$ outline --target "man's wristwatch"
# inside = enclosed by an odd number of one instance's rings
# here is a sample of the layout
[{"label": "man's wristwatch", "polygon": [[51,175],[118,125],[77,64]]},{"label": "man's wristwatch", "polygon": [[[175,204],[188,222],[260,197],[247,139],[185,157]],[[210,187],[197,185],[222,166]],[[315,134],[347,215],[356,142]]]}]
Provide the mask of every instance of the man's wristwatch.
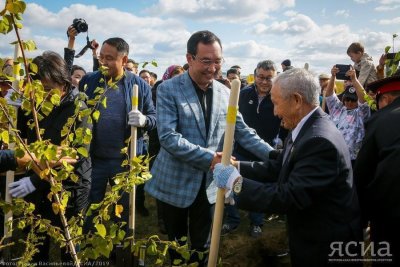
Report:
[{"label": "man's wristwatch", "polygon": [[239,194],[240,193],[242,189],[243,177],[240,176],[234,184],[233,189],[233,191],[235,194]]}]

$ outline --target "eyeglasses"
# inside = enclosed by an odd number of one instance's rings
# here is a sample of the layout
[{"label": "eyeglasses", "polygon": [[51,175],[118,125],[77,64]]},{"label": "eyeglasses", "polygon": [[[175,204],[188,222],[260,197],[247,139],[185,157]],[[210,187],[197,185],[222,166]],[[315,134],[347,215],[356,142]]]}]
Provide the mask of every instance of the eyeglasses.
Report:
[{"label": "eyeglasses", "polygon": [[225,61],[224,58],[216,59],[217,60],[205,59],[200,59],[198,58],[194,55],[192,55],[192,57],[194,60],[198,60],[200,62],[204,65],[208,67],[212,65],[213,64],[217,66],[221,66]]},{"label": "eyeglasses", "polygon": [[343,98],[343,102],[347,101],[352,102],[357,102],[357,100],[356,99],[348,98]]},{"label": "eyeglasses", "polygon": [[271,82],[273,78],[274,77],[265,77],[260,75],[256,75],[256,78],[262,82],[263,81]]}]

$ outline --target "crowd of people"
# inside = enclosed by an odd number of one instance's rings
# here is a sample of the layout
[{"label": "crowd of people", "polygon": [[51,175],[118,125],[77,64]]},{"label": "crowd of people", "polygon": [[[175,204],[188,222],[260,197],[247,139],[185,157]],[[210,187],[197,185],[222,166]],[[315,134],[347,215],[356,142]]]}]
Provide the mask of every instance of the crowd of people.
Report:
[{"label": "crowd of people", "polygon": [[[92,129],[93,137],[87,148],[90,156],[72,160],[79,179],[77,183],[65,181],[64,186],[74,193],[66,215],[70,216],[86,210],[89,205],[102,202],[108,185],[115,185],[113,176],[130,168],[121,164],[126,156],[120,152],[129,136],[131,126],[138,129],[137,154],[154,156],[150,164],[152,179],[143,186],[137,186],[137,213],[148,217],[149,211],[145,205],[145,191],[157,201],[158,225],[171,241],[189,237],[191,249],[200,252],[208,251],[212,224],[214,199],[210,196],[219,188],[225,188],[236,204],[226,206],[222,235],[231,234],[240,224],[239,208],[248,210],[250,221],[249,234],[255,238],[262,236],[265,213],[286,215],[290,254],[292,266],[311,266],[362,265],[362,261],[351,261],[356,256],[362,259],[360,246],[355,245],[345,252],[332,245],[340,242],[345,249],[351,244],[367,241],[368,233],[377,248],[382,241],[389,244],[389,254],[373,256],[373,265],[398,266],[400,262],[400,172],[395,166],[400,160],[400,136],[397,130],[400,120],[400,76],[398,72],[391,77],[384,77],[385,54],[380,60],[377,68],[361,43],[352,43],[347,50],[348,57],[355,63],[345,72],[344,91],[339,93],[336,89],[336,77],[341,71],[336,65],[332,66],[331,74],[320,74],[317,80],[312,73],[303,68],[295,68],[289,59],[282,60],[281,71],[272,60],[258,61],[254,70],[254,83],[247,83],[241,76],[240,65],[231,66],[223,78],[221,70],[224,62],[221,40],[211,31],[197,31],[187,41],[186,65],[170,65],[159,82],[156,74],[145,69],[139,70],[139,64],[128,57],[129,45],[121,37],[109,38],[100,45],[94,40],[90,42],[93,53],[93,72],[87,72],[81,67],[74,65],[74,40],[78,33],[72,25],[68,30],[68,44],[64,52],[64,59],[55,52],[47,51],[33,60],[39,70],[33,78],[41,81],[45,90],[61,89],[61,103],[39,124],[45,131],[44,137],[56,145],[61,145],[61,128],[74,113],[78,91],[85,93],[88,99],[93,99],[97,88],[104,88],[108,107],[99,106],[100,118],[91,125],[81,121],[82,126]],[[51,211],[51,204],[47,198],[50,187],[33,172],[9,185],[11,195],[35,203],[39,214],[59,225],[59,219]],[[229,166],[221,165],[223,141],[226,123],[230,84],[235,78],[242,81],[235,128],[233,157]],[[13,151],[1,149],[0,167],[3,171],[25,165],[32,159],[28,157],[16,158]],[[18,130],[30,143],[37,139],[27,124],[31,117],[19,112]],[[35,262],[49,260],[48,237],[35,256]],[[114,220],[128,222],[128,195],[124,194],[119,202],[124,208],[120,218]],[[139,92],[138,110],[132,110],[132,85],[138,85]],[[2,98],[13,90],[6,76],[1,76]],[[194,252],[188,260],[204,267],[208,259]],[[92,215],[85,219],[84,232],[93,232]],[[170,250],[171,263],[177,259],[184,260],[179,253]],[[367,94],[374,99],[378,110],[373,110],[366,99]],[[9,61],[3,68],[4,72],[13,67]],[[113,90],[107,90],[111,81],[117,85]],[[82,109],[87,105],[80,99]],[[105,73],[99,70],[100,66],[106,69]]]}]

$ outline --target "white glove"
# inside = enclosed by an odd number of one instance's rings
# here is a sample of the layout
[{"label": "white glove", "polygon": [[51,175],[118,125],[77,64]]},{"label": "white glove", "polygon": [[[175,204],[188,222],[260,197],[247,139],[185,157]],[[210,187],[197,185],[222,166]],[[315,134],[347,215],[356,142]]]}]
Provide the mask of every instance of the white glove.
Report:
[{"label": "white glove", "polygon": [[15,182],[10,183],[9,186],[9,192],[12,197],[21,198],[22,198],[36,190],[35,186],[32,183],[30,179],[30,177],[25,177]]},{"label": "white glove", "polygon": [[216,183],[217,187],[222,188],[229,190],[233,188],[233,184],[236,179],[240,176],[242,176],[240,174],[234,166],[230,165],[226,166],[221,163],[219,163],[215,165],[213,175],[214,180]]},{"label": "white glove", "polygon": [[137,110],[132,110],[134,111],[130,111],[128,115],[128,124],[135,127],[144,127],[146,122],[146,116],[141,113],[141,112]]}]

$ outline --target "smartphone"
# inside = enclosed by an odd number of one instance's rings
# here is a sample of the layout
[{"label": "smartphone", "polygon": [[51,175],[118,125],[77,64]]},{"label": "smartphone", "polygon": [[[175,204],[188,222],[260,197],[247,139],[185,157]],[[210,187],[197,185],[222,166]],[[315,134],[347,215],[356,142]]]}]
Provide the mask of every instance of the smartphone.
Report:
[{"label": "smartphone", "polygon": [[397,53],[387,53],[386,55],[386,59],[390,59],[388,60],[393,59],[394,59],[396,54]]},{"label": "smartphone", "polygon": [[336,66],[339,70],[339,71],[336,75],[336,79],[341,80],[348,80],[349,78],[350,77],[346,76],[347,71],[349,71],[351,66],[352,65],[346,64],[348,65],[344,64],[336,64]]}]

